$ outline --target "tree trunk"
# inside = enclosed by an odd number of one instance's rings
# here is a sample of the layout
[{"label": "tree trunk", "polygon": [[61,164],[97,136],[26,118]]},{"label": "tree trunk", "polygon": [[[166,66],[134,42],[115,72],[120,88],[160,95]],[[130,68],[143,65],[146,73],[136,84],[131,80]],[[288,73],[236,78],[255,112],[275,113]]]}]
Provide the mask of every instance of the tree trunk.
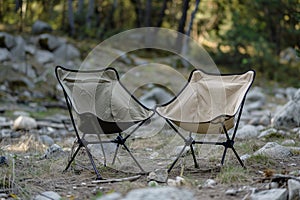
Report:
[{"label": "tree trunk", "polygon": [[162,7],[160,12],[159,17],[157,24],[157,27],[161,27],[163,22],[163,19],[165,15],[165,11],[167,8],[167,4],[168,0],[164,0]]},{"label": "tree trunk", "polygon": [[178,31],[178,32],[183,33],[185,33],[184,30],[186,22],[187,14],[189,6],[189,1],[191,0],[184,0],[182,10],[182,16],[179,22]]},{"label": "tree trunk", "polygon": [[74,36],[75,32],[74,17],[73,11],[72,0],[68,0],[68,15],[69,27],[69,31],[71,32],[69,32],[71,36]]},{"label": "tree trunk", "polygon": [[140,0],[131,0],[132,5],[133,4],[136,16],[136,26],[137,28],[141,27],[142,22],[141,24],[142,12],[141,7]]},{"label": "tree trunk", "polygon": [[88,9],[86,19],[86,26],[89,30],[91,27],[91,25],[94,12],[94,0],[89,0]]},{"label": "tree trunk", "polygon": [[152,4],[152,0],[146,0],[145,16],[145,23],[144,23],[146,27],[150,27],[151,25],[151,20]]},{"label": "tree trunk", "polygon": [[191,15],[191,19],[189,24],[188,29],[186,33],[186,35],[190,36],[190,35],[192,28],[195,16],[198,10],[199,4],[200,4],[200,0],[196,0],[195,8],[194,9]]},{"label": "tree trunk", "polygon": [[62,15],[61,26],[61,30],[65,31],[65,16],[66,6],[66,2],[67,1],[63,0],[63,4]]}]

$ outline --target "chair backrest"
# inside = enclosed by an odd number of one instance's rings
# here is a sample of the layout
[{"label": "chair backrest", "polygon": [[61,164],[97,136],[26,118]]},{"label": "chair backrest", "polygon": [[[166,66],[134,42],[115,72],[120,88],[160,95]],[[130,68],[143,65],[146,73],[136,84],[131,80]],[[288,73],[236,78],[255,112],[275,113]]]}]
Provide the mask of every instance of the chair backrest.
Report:
[{"label": "chair backrest", "polygon": [[138,102],[134,96],[132,96],[120,82],[118,72],[113,68],[107,68],[98,70],[86,71],[72,70],[57,66],[56,69],[56,75],[60,85],[63,89],[69,109],[71,109],[82,118],[82,122],[100,121],[109,127],[110,123],[119,123],[119,124],[131,122],[137,122],[149,118],[153,112]]},{"label": "chair backrest", "polygon": [[191,73],[187,83],[179,94],[169,102],[156,108],[157,112],[164,117],[177,122],[194,123],[206,123],[221,120],[221,118],[228,119],[236,115],[249,89],[253,82],[255,76],[255,72],[251,70],[241,74],[235,74],[231,75],[227,74],[210,74],[200,70],[193,70]]}]

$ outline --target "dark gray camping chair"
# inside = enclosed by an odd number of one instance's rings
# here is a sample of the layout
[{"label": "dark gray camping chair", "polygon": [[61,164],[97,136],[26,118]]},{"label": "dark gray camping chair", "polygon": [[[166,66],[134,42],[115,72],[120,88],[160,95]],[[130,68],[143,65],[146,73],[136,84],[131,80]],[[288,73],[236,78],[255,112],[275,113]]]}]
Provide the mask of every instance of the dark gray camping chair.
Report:
[{"label": "dark gray camping chair", "polygon": [[[163,105],[156,107],[156,112],[166,120],[166,121],[176,132],[183,140],[185,144],[180,153],[179,153],[169,169],[170,172],[187,147],[189,146],[192,154],[195,166],[196,168],[198,165],[193,146],[197,144],[204,144],[221,145],[225,147],[222,158],[221,163],[223,165],[227,150],[229,147],[233,151],[240,164],[245,167],[242,161],[238,155],[234,147],[234,140],[237,133],[238,127],[246,96],[246,95],[254,80],[255,74],[252,70],[242,74],[225,75],[205,73],[203,70],[195,70],[191,72],[188,82],[179,94],[169,102]],[[198,141],[192,137],[192,133],[207,134],[216,134],[223,133],[226,137],[226,141],[222,142],[216,141]],[[178,128],[181,128],[189,132],[189,136],[184,136]],[[233,135],[230,138],[228,131],[234,127]]]},{"label": "dark gray camping chair", "polygon": [[[98,171],[88,145],[100,144],[103,155],[103,163],[106,167],[107,162],[106,159],[105,144],[115,144],[115,151],[113,154],[112,165],[116,162],[118,154],[119,147],[123,146],[142,173],[145,172],[126,144],[127,139],[155,113],[141,104],[140,104],[134,96],[123,86],[119,80],[119,76],[117,72],[114,68],[107,68],[99,70],[86,71],[72,70],[57,66],[55,72],[59,83],[63,90],[73,127],[77,138],[78,148],[73,152],[65,170],[69,168],[81,148],[85,149],[98,179],[103,179]],[[89,135],[97,136],[91,140],[87,139]],[[131,131],[128,133],[122,133],[127,130]]]}]

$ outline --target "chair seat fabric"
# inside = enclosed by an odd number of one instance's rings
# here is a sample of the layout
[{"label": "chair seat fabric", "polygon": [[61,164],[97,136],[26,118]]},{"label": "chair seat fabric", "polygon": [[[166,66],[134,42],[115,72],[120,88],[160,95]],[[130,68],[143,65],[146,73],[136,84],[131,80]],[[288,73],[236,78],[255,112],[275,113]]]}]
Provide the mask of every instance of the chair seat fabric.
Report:
[{"label": "chair seat fabric", "polygon": [[231,75],[222,75],[208,74],[200,70],[194,70],[190,76],[188,82],[180,93],[173,99],[169,102],[156,108],[156,112],[160,115],[172,121],[179,126],[187,130],[197,133],[212,133],[220,127],[222,127],[221,123],[217,124],[214,122],[223,120],[227,130],[234,126],[234,117],[238,111],[243,100],[253,81],[254,75],[255,77],[254,71],[249,71],[243,74]]}]

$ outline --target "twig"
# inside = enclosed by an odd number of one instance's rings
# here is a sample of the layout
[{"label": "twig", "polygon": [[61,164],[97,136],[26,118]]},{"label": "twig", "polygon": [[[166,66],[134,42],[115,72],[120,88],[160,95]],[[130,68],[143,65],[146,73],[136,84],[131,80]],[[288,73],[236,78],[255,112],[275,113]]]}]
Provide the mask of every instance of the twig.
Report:
[{"label": "twig", "polygon": [[91,182],[95,184],[100,183],[109,183],[116,182],[129,181],[133,181],[138,179],[142,176],[141,175],[137,175],[135,176],[123,178],[110,179],[100,180],[96,180]]}]

